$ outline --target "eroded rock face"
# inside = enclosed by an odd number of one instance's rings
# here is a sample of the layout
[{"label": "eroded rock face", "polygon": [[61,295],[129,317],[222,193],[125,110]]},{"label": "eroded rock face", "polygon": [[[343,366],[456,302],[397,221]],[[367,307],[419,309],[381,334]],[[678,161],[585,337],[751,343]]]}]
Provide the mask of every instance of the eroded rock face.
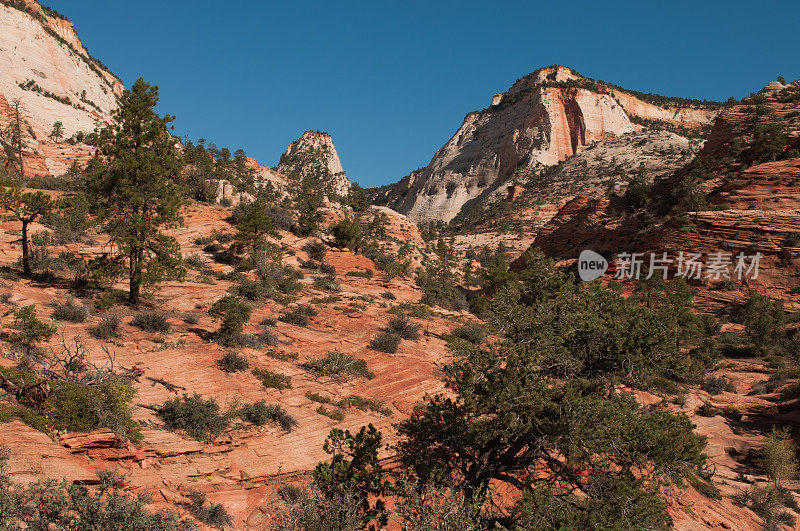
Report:
[{"label": "eroded rock face", "polygon": [[334,193],[341,196],[346,195],[350,189],[350,182],[343,169],[331,136],[327,133],[322,132],[306,131],[298,140],[292,143],[281,157],[279,164],[276,169],[278,173],[284,174],[295,179],[302,179],[306,177],[318,178],[324,182],[330,183]]},{"label": "eroded rock face", "polygon": [[417,171],[376,195],[376,202],[385,204],[417,221],[451,220],[461,211],[485,199],[499,186],[515,175],[528,175],[537,169],[555,164],[579,152],[588,144],[602,139],[610,134],[619,135],[641,130],[641,126],[632,122],[630,116],[659,121],[690,128],[708,125],[715,114],[714,110],[663,108],[640,100],[626,93],[583,78],[568,68],[555,66],[541,69],[519,80],[503,95],[495,95],[489,108],[468,114],[459,130],[436,154],[427,167]]},{"label": "eroded rock face", "polygon": [[[107,122],[123,90],[122,82],[96,60],[92,59],[81,43],[70,22],[42,9],[35,0],[26,0],[27,12],[0,3],[0,124],[0,128],[6,126],[14,115],[14,102],[19,101],[26,128],[25,174],[30,175],[62,175],[73,161],[84,162],[92,152],[84,143],[72,144],[62,141],[79,132],[90,133],[99,125]],[[63,124],[63,138],[49,137],[56,122]]]}]

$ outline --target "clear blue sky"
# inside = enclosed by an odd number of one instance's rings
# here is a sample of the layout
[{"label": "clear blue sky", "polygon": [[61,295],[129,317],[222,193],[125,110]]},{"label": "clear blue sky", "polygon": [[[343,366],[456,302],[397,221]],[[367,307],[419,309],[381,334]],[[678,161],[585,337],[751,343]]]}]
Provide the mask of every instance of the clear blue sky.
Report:
[{"label": "clear blue sky", "polygon": [[307,129],[330,131],[348,177],[367,187],[388,183],[427,163],[439,147],[455,132],[468,112],[487,106],[493,93],[505,91],[516,79],[539,67],[556,63],[570,66],[585,75],[633,89],[667,95],[713,99],[741,98],[781,75],[790,80],[800,77],[797,34],[800,6],[798,0],[752,1],[584,1],[560,2],[388,1],[298,2],[175,0],[42,0],[71,18],[85,45],[129,85],[139,76],[161,87],[161,112],[177,115],[176,130],[181,136],[202,137],[233,150],[240,147],[265,164],[274,165],[287,145]]}]

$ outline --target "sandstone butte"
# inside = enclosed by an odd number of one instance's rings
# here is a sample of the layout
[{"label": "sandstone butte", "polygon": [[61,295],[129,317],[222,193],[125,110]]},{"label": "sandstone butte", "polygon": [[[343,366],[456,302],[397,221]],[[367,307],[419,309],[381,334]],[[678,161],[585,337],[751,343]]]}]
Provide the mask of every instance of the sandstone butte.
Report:
[{"label": "sandstone butte", "polygon": [[[396,252],[407,243],[413,266],[430,257],[415,221],[452,220],[476,204],[505,201],[513,206],[454,235],[459,249],[504,243],[516,257],[531,245],[570,264],[583,247],[610,253],[623,251],[740,250],[756,246],[765,257],[758,280],[722,289],[707,282],[696,285],[698,311],[723,312],[753,288],[785,301],[789,308],[800,309],[798,249],[786,244],[790,234],[799,233],[800,158],[754,165],[732,150],[733,139],[753,140],[746,106],[718,107],[649,102],[633,92],[586,79],[565,66],[538,69],[493,98],[489,108],[468,114],[458,132],[436,154],[428,166],[373,194],[377,203],[361,217],[366,222],[380,214],[388,219],[386,247]],[[277,322],[278,353],[299,355],[295,360],[263,348],[242,350],[252,365],[292,376],[292,389],[265,389],[250,372],[227,374],[216,365],[224,349],[205,338],[219,326],[207,313],[208,304],[224,295],[233,283],[192,270],[184,282],[162,282],[151,304],[169,313],[170,332],[158,338],[131,325],[133,310],[122,309],[122,337],[109,346],[117,367],[140,369],[133,417],[142,424],[143,443],[124,444],[110,430],[46,435],[17,420],[0,424],[0,445],[13,447],[9,473],[15,482],[28,483],[44,478],[92,484],[98,481],[97,471],[116,467],[126,478],[127,490],[151,494],[155,508],[167,508],[189,517],[183,504],[190,489],[201,490],[235,516],[235,528],[263,528],[280,481],[302,479],[325,455],[321,445],[332,427],[355,429],[371,421],[392,444],[397,438],[391,425],[407,417],[423,395],[442,392],[441,367],[450,359],[444,336],[465,320],[475,319],[466,313],[432,309],[427,317],[411,319],[423,330],[418,341],[403,341],[395,355],[368,350],[369,339],[387,323],[392,305],[418,301],[422,294],[410,275],[387,280],[346,274],[379,269],[369,258],[351,252],[331,249],[325,259],[335,266],[342,291],[333,299],[306,279],[298,303],[314,301],[319,312],[308,328]],[[20,99],[34,134],[26,154],[26,175],[59,176],[74,162],[85,163],[93,148],[80,142],[55,141],[48,136],[56,120],[63,123],[65,139],[107,123],[123,84],[85,50],[69,22],[26,0],[27,12],[0,3],[0,127],[10,122],[14,102]],[[713,374],[729,377],[735,390],[714,395],[689,385],[685,399],[667,407],[688,414],[709,443],[706,449],[722,499],[707,498],[691,486],[663,491],[676,529],[757,529],[761,518],[735,500],[745,481],[766,478],[747,465],[750,454],[763,445],[763,434],[775,423],[799,426],[796,403],[781,392],[752,393],[772,372],[753,360],[726,359]],[[629,174],[644,162],[651,176],[663,178],[664,193],[678,185],[686,165],[699,150],[716,160],[726,160],[704,184],[713,209],[647,226],[636,217],[620,219],[617,199],[606,197],[609,188],[621,193],[626,185],[613,174],[618,164]],[[237,422],[209,445],[169,431],[147,406],[160,404],[185,389],[216,399],[222,406],[259,400],[282,405],[299,423],[291,432]],[[323,171],[339,196],[350,187],[329,134],[308,131],[290,145],[274,170],[248,159],[259,179],[286,193],[290,180],[310,171]],[[173,231],[184,255],[202,255],[213,272],[228,273],[232,267],[214,262],[196,241],[219,233],[233,233],[227,205],[243,198],[229,183],[221,182],[216,205],[191,204],[183,226]],[[2,328],[11,325],[9,310],[34,303],[44,315],[49,304],[73,297],[67,286],[44,284],[10,275],[0,278]],[[334,349],[363,358],[376,377],[336,381],[307,372],[301,363]],[[383,401],[391,416],[348,408],[341,423],[320,414],[306,393],[318,393],[338,399],[356,395]],[[81,338],[94,362],[104,360],[100,341],[87,333],[102,317],[94,314],[83,324],[58,323],[60,336]],[[20,255],[15,222],[0,221],[0,266],[14,267]],[[775,94],[785,87],[772,84],[765,89],[769,105],[788,126],[789,138],[797,141],[796,105],[781,103]],[[302,246],[310,240],[281,232],[287,263],[297,266],[308,258]],[[90,258],[102,252],[101,238],[92,234],[85,242],[52,247]],[[745,424],[696,414],[705,402],[716,408],[735,407],[743,413]],[[245,331],[257,333],[260,321],[276,318],[283,307],[271,301],[257,308]],[[324,208],[327,224],[353,213],[330,201]],[[663,397],[636,390],[642,404],[660,403]],[[681,135],[710,129],[707,142]],[[532,174],[544,176],[537,186],[525,186]],[[12,366],[15,360],[3,357],[0,366]]]}]

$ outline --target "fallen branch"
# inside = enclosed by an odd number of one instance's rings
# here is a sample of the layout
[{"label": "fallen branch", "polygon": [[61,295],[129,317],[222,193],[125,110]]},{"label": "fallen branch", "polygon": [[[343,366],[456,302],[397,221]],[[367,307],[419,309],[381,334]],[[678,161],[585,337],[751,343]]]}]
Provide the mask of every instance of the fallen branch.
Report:
[{"label": "fallen branch", "polygon": [[152,381],[154,386],[156,383],[160,384],[165,387],[169,391],[177,394],[179,389],[185,391],[186,388],[171,383],[163,379],[146,376],[146,379]]}]

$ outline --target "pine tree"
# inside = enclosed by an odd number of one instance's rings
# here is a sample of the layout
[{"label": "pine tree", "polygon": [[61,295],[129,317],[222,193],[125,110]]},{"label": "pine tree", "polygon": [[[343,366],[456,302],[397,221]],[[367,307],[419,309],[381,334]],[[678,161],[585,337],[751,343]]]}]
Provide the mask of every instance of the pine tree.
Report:
[{"label": "pine tree", "polygon": [[54,124],[50,134],[50,138],[56,142],[59,142],[63,137],[64,132],[63,131],[63,125],[61,121],[56,121]]},{"label": "pine tree", "polygon": [[161,232],[162,228],[175,227],[183,221],[179,212],[184,200],[180,186],[176,183],[181,173],[182,163],[175,139],[170,135],[168,128],[174,117],[168,115],[161,117],[154,111],[159,99],[157,86],[152,86],[139,77],[130,90],[126,90],[110,125],[101,130],[98,140],[98,149],[87,171],[87,182],[97,215],[116,247],[127,258],[130,278],[129,303],[138,304],[142,285],[156,282],[166,277],[182,275],[179,245],[174,238]]},{"label": "pine tree", "polygon": [[27,147],[27,142],[25,138],[25,126],[21,101],[17,99],[13,101],[13,114],[9,123],[0,135],[0,147],[2,147],[5,164],[7,168],[15,167],[20,176],[24,176],[24,154]]},{"label": "pine tree", "polygon": [[22,233],[19,241],[22,245],[23,276],[30,276],[31,272],[30,261],[30,244],[28,234],[28,226],[37,219],[50,213],[54,206],[51,198],[42,192],[23,192],[18,188],[4,189],[0,195],[0,206],[12,212],[14,218],[22,223]]}]

